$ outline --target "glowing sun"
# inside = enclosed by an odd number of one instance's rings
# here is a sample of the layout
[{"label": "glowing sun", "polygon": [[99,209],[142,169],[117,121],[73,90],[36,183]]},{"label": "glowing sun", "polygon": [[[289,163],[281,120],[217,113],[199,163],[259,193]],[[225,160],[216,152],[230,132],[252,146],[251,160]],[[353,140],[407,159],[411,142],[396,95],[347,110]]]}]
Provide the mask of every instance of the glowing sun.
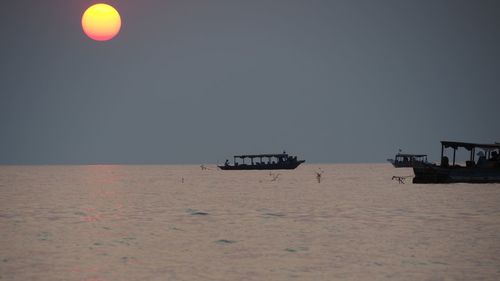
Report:
[{"label": "glowing sun", "polygon": [[109,5],[105,4],[95,4],[88,8],[84,13],[82,17],[82,26],[83,30],[87,36],[97,41],[106,41],[110,40],[116,36],[119,32],[121,27],[121,19],[120,15],[117,10],[113,7]]}]

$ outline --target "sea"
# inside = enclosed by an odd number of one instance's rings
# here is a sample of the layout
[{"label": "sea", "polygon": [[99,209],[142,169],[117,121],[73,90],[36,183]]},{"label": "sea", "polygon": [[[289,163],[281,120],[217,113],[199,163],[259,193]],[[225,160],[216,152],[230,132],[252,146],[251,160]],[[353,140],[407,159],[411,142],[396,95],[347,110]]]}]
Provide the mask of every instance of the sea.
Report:
[{"label": "sea", "polygon": [[412,169],[396,169],[388,164],[303,164],[293,171],[221,171],[214,165],[138,165],[36,166],[0,166],[0,280],[47,280],[104,281],[127,280],[350,280],[500,280],[500,184],[479,184],[415,185],[408,177],[402,184],[392,176],[411,177]]}]

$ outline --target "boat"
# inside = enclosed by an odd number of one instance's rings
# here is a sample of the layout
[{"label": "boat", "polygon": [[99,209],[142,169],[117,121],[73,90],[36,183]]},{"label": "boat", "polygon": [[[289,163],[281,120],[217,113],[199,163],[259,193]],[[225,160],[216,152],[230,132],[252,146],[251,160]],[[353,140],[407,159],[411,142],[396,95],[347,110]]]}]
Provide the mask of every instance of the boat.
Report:
[{"label": "boat", "polygon": [[[297,168],[301,164],[305,162],[305,160],[297,160],[297,156],[291,156],[285,152],[278,154],[266,154],[244,155],[237,155],[233,156],[233,164],[229,164],[229,160],[226,160],[224,165],[218,165],[219,168],[223,170],[289,170]],[[249,163],[244,161],[249,160]]]},{"label": "boat", "polygon": [[[439,165],[435,164],[426,164],[413,167],[414,173],[413,183],[500,183],[500,144],[496,143],[492,144],[484,144],[463,142],[445,141],[441,141],[441,161]],[[458,149],[464,149],[470,153],[469,159],[463,165],[456,163],[456,153]],[[451,164],[449,159],[445,154],[445,150],[449,148],[453,149],[453,156]]]},{"label": "boat", "polygon": [[428,163],[427,160],[427,155],[425,154],[405,154],[399,153],[397,154],[396,154],[394,159],[387,159],[387,161],[391,163],[395,168],[412,167],[415,165],[422,165]]}]

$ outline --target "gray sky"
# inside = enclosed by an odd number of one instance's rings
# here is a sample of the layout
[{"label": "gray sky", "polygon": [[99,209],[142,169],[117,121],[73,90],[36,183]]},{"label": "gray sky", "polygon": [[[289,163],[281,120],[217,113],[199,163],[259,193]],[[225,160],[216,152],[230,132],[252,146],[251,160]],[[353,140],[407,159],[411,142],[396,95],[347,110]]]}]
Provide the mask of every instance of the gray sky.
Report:
[{"label": "gray sky", "polygon": [[421,0],[417,1],[251,0],[181,0],[101,1],[114,5],[121,13],[123,24],[119,37],[105,43],[94,42],[83,34],[80,23],[84,9],[97,1],[67,0],[38,1],[2,1],[0,10],[0,164],[160,163],[215,163],[236,154],[280,152],[284,149],[310,162],[383,162],[400,148],[409,153],[429,153],[434,160],[440,151],[439,140],[491,142],[500,140],[500,1]]}]

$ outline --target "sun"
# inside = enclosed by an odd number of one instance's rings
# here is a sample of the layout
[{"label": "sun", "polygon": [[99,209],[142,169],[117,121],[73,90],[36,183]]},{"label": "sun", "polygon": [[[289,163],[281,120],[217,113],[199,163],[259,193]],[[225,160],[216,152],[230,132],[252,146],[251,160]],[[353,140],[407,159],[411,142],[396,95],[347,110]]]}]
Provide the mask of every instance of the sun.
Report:
[{"label": "sun", "polygon": [[121,28],[121,19],[120,15],[116,9],[108,4],[103,4],[102,3],[93,5],[87,9],[84,13],[82,17],[82,26],[83,30],[87,36],[94,40],[99,41],[107,41],[113,39],[119,32]]}]

